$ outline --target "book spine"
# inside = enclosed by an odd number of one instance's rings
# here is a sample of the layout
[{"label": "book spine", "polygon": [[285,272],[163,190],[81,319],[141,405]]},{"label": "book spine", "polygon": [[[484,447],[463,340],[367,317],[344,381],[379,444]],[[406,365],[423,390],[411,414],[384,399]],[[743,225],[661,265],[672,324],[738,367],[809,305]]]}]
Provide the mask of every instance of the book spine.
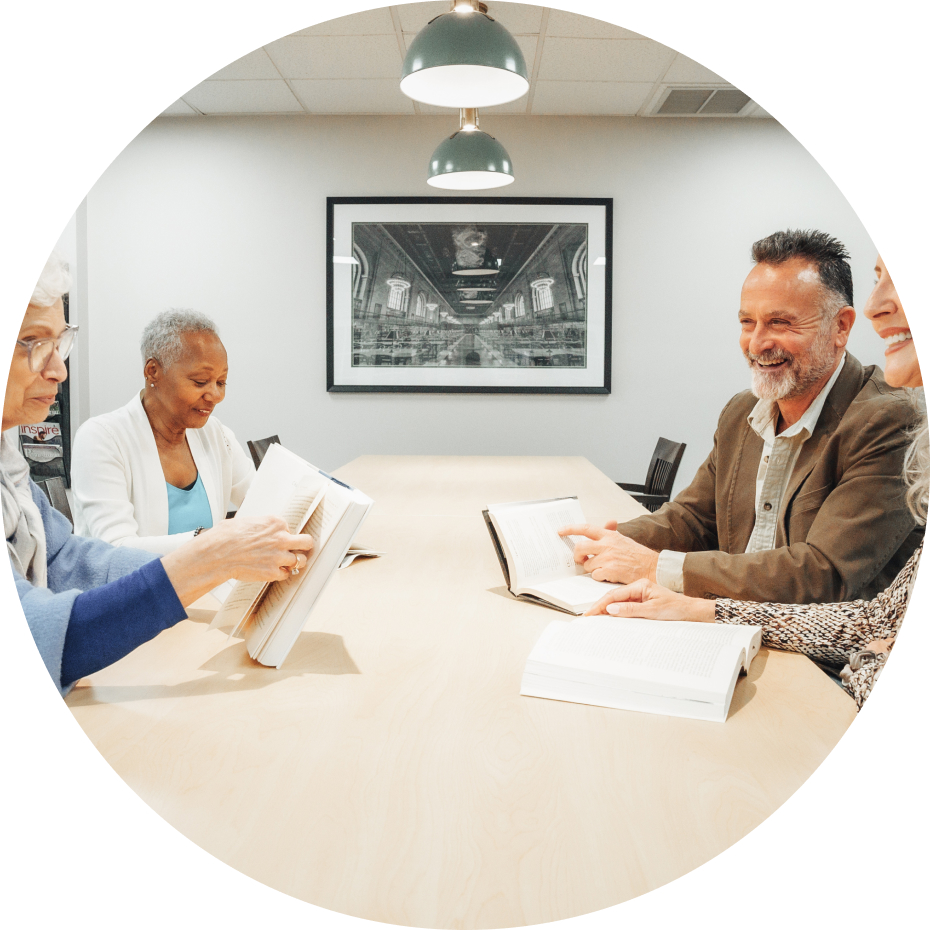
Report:
[{"label": "book spine", "polygon": [[509,571],[502,547],[488,510],[483,510],[482,515],[485,521],[487,527],[504,576],[506,585],[510,590],[511,584]]}]

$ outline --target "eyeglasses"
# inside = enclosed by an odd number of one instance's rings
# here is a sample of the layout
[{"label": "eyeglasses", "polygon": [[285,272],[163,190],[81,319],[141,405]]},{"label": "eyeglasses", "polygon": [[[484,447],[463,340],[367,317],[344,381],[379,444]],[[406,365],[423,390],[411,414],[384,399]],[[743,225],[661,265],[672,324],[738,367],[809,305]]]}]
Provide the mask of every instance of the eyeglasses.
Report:
[{"label": "eyeglasses", "polygon": [[34,373],[42,372],[48,366],[54,351],[58,351],[62,362],[68,358],[73,347],[79,327],[68,325],[59,337],[53,339],[47,338],[23,340],[17,340],[16,344],[27,349],[29,369]]}]

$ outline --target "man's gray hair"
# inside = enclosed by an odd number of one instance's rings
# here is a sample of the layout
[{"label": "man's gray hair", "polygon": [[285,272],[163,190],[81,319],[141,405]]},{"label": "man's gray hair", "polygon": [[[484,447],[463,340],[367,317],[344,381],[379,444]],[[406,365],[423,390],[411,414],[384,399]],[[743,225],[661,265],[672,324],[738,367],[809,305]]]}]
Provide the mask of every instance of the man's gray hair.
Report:
[{"label": "man's gray hair", "polygon": [[66,293],[70,291],[72,283],[68,265],[57,251],[53,251],[49,257],[40,276],[29,301],[30,305],[41,307],[49,307],[53,305]]},{"label": "man's gray hair", "polygon": [[219,334],[215,324],[209,317],[195,310],[184,308],[172,308],[157,315],[144,329],[141,339],[141,352],[144,363],[153,358],[160,363],[163,369],[168,369],[180,359],[184,350],[182,336],[188,333],[211,333],[219,338]]},{"label": "man's gray hair", "polygon": [[818,230],[788,230],[774,233],[752,244],[752,261],[762,264],[778,265],[795,258],[800,258],[808,261],[815,266],[823,294],[821,305],[821,328],[823,332],[828,331],[832,322],[845,306],[853,306],[853,283],[848,250],[838,239]]}]

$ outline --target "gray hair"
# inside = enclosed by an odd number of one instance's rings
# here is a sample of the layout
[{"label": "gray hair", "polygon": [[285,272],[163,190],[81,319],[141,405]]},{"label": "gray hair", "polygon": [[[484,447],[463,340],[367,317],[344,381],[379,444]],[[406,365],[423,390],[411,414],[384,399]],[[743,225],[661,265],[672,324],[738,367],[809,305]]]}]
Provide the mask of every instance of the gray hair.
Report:
[{"label": "gray hair", "polygon": [[153,359],[157,360],[164,369],[170,368],[181,358],[184,348],[181,337],[188,333],[211,333],[219,339],[219,334],[215,324],[209,317],[195,310],[184,308],[172,308],[157,315],[145,328],[142,334],[140,346],[143,362]]},{"label": "gray hair", "polygon": [[751,252],[753,261],[760,264],[778,265],[795,258],[805,259],[815,266],[822,290],[821,315],[821,331],[827,331],[840,310],[847,306],[853,306],[853,284],[848,250],[838,239],[818,230],[788,230],[774,233],[753,243]]},{"label": "gray hair", "polygon": [[66,293],[70,291],[72,283],[68,265],[57,251],[53,251],[49,257],[40,275],[29,302],[30,305],[41,307],[49,307],[53,305]]},{"label": "gray hair", "polygon": [[930,429],[928,423],[923,388],[908,390],[912,401],[921,413],[921,420],[912,433],[912,440],[907,450],[904,463],[904,476],[907,487],[906,496],[907,506],[919,524],[923,525],[927,524],[928,508],[928,496],[930,496]]}]

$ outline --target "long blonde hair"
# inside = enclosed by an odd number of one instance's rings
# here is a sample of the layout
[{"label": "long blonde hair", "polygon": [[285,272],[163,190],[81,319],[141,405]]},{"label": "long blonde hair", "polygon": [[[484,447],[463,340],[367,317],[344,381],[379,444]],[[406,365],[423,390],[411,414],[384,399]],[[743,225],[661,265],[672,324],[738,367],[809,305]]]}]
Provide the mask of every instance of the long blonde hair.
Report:
[{"label": "long blonde hair", "polygon": [[905,456],[904,467],[904,476],[907,487],[906,496],[906,504],[920,525],[927,524],[928,508],[928,496],[930,496],[930,432],[923,389],[919,388],[908,392],[912,401],[921,413],[921,420],[912,433],[912,439]]}]

